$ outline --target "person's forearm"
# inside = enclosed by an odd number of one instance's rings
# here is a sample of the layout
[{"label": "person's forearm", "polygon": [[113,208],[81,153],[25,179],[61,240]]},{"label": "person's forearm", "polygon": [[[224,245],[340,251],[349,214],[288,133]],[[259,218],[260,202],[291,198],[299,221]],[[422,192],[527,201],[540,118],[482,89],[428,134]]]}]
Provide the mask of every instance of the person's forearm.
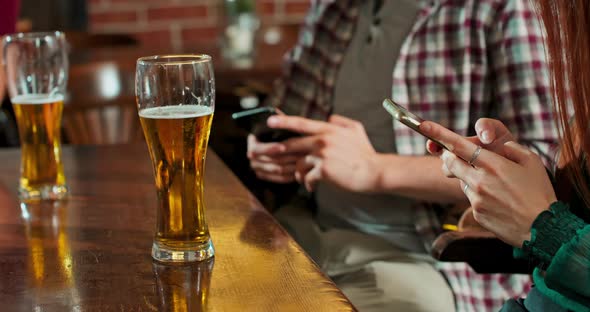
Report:
[{"label": "person's forearm", "polygon": [[377,167],[381,169],[378,173],[377,184],[377,190],[381,193],[393,193],[399,195],[410,197],[420,200],[443,203],[450,203],[467,202],[467,199],[462,191],[459,180],[445,177],[441,169],[442,162],[438,157],[424,156],[402,156],[391,154],[378,154],[376,161]]}]

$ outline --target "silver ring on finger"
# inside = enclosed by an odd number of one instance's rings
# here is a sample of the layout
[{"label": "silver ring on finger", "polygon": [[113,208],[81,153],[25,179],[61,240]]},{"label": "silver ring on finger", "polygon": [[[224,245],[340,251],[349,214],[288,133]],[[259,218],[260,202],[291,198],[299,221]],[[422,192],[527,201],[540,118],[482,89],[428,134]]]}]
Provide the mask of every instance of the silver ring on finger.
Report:
[{"label": "silver ring on finger", "polygon": [[464,184],[463,191],[466,195],[467,193],[467,189],[468,191],[469,186],[468,184],[464,182],[465,186]]},{"label": "silver ring on finger", "polygon": [[471,158],[468,162],[469,165],[472,166],[473,166],[474,162],[476,161],[480,154],[482,149],[481,146],[477,146],[476,150],[474,152],[471,157]]}]

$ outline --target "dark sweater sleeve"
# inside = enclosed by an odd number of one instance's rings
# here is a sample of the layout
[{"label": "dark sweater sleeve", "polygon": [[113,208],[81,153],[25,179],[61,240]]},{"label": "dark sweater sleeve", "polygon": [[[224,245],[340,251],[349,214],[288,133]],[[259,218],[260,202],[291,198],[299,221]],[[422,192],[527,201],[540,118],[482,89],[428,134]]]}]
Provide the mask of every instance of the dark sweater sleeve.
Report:
[{"label": "dark sweater sleeve", "polygon": [[524,243],[522,250],[526,256],[540,262],[534,273],[534,279],[536,286],[542,293],[560,305],[573,311],[590,311],[590,226],[571,212],[566,204],[557,201],[550,208],[539,215],[534,222],[531,231],[531,240]]},{"label": "dark sweater sleeve", "polygon": [[538,267],[545,270],[551,263],[558,250],[575,236],[577,231],[581,229],[586,225],[585,222],[570,212],[568,206],[562,202],[555,202],[550,207],[550,209],[543,212],[537,217],[533,223],[531,231],[531,241],[525,241],[522,248],[526,255],[538,261]]}]

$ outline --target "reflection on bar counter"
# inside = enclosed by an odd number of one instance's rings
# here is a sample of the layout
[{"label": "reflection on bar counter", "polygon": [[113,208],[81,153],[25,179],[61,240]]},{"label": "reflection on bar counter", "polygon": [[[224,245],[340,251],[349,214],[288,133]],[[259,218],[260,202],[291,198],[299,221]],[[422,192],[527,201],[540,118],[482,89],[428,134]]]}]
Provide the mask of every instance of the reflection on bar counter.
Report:
[{"label": "reflection on bar counter", "polygon": [[33,203],[20,202],[21,215],[25,228],[28,249],[27,274],[27,283],[34,289],[31,300],[36,307],[35,310],[42,308],[36,304],[51,299],[60,298],[53,307],[59,307],[64,310],[78,305],[80,301],[79,295],[73,274],[74,266],[71,249],[71,243],[66,224],[68,216],[68,201],[38,201]]}]

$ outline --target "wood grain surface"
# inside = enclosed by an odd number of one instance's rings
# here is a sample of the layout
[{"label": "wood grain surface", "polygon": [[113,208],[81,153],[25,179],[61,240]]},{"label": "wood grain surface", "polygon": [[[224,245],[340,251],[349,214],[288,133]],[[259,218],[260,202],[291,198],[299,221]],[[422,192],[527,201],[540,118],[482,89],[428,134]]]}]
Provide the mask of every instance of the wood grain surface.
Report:
[{"label": "wood grain surface", "polygon": [[162,265],[151,260],[150,251],[155,225],[156,197],[148,152],[144,144],[126,145],[64,147],[63,160],[71,196],[66,201],[26,204],[18,202],[16,195],[20,150],[0,150],[0,311],[350,311],[355,309],[347,299],[307,256],[218,158],[214,153],[209,152],[206,168],[206,214],[216,251],[213,261],[181,266]]}]

